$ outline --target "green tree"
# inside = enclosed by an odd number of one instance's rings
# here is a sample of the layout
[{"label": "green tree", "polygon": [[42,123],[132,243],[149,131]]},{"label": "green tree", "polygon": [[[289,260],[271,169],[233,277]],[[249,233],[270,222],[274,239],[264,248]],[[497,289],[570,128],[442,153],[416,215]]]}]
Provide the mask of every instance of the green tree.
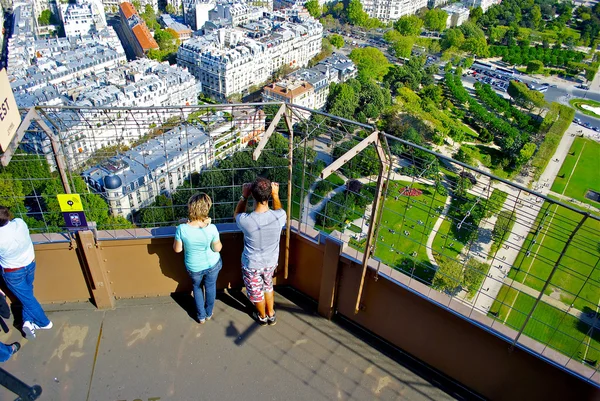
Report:
[{"label": "green tree", "polygon": [[479,6],[476,7],[471,9],[470,13],[469,18],[471,21],[476,23],[483,15],[484,14],[482,8]]},{"label": "green tree", "polygon": [[420,18],[415,15],[411,15],[407,16],[403,16],[398,20],[394,24],[394,28],[403,35],[411,35],[416,36],[420,35],[422,26],[423,26],[423,22]]},{"label": "green tree", "polygon": [[516,164],[520,166],[525,164],[526,163],[531,159],[537,148],[535,144],[530,142],[524,145],[519,152],[519,154],[516,160]]},{"label": "green tree", "polygon": [[461,48],[465,41],[465,36],[461,30],[457,28],[451,28],[446,31],[441,41],[441,46],[443,50],[451,48]]},{"label": "green tree", "polygon": [[347,16],[350,23],[354,25],[361,26],[365,24],[369,18],[367,13],[363,11],[362,3],[358,0],[351,0],[348,5],[347,10]]},{"label": "green tree", "polygon": [[310,0],[305,3],[305,7],[311,16],[315,18],[319,18],[320,17],[322,13],[322,9],[318,1],[319,0]]},{"label": "green tree", "polygon": [[173,15],[177,13],[177,11],[173,5],[169,4],[167,4],[165,8],[166,13]]},{"label": "green tree", "polygon": [[340,35],[335,34],[328,37],[329,42],[334,46],[339,49],[343,47],[345,43],[343,37]]},{"label": "green tree", "polygon": [[328,97],[327,108],[328,112],[337,116],[350,119],[353,118],[355,112],[358,105],[359,100],[358,96],[350,85],[346,84],[340,84],[332,83],[330,87],[330,92]]},{"label": "green tree", "polygon": [[544,69],[544,64],[540,61],[536,60],[532,60],[527,64],[527,68],[526,72],[530,74],[542,73]]},{"label": "green tree", "polygon": [[24,195],[22,182],[9,173],[4,173],[0,173],[0,204],[10,209],[14,212],[23,209]]},{"label": "green tree", "polygon": [[40,26],[46,26],[51,24],[52,12],[49,10],[45,10],[44,9],[38,18],[38,22]]},{"label": "green tree", "polygon": [[390,63],[382,52],[378,49],[371,47],[364,48],[353,49],[349,56],[349,57],[357,66],[359,73],[359,77],[381,81],[388,71],[390,67]]},{"label": "green tree", "polygon": [[441,263],[436,271],[432,281],[432,287],[440,291],[450,294],[455,294],[463,280],[463,265],[455,260],[449,259]]},{"label": "green tree", "polygon": [[446,12],[440,9],[430,9],[425,12],[423,20],[424,20],[424,24],[425,28],[429,29],[429,30],[441,32],[446,29],[446,26],[448,15]]},{"label": "green tree", "polygon": [[535,29],[539,29],[542,22],[542,15],[540,6],[536,4],[531,10],[529,24]]},{"label": "green tree", "polygon": [[392,47],[394,51],[395,57],[405,58],[409,58],[411,55],[413,46],[414,46],[416,38],[413,36],[400,36],[394,43]]},{"label": "green tree", "polygon": [[442,86],[431,84],[433,85],[428,85],[424,87],[423,88],[421,92],[421,96],[425,98],[431,99],[436,105],[440,105],[442,103],[443,99],[443,91],[441,87]]}]

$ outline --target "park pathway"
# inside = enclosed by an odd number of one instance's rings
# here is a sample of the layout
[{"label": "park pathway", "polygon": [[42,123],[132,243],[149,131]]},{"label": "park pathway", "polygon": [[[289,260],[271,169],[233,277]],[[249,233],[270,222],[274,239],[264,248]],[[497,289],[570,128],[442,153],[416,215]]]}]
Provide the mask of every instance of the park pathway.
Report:
[{"label": "park pathway", "polygon": [[443,209],[433,227],[432,231],[428,237],[426,245],[426,251],[429,261],[433,266],[437,266],[437,264],[432,249],[434,240],[449,210],[452,197],[447,195],[444,205]]},{"label": "park pathway", "polygon": [[551,195],[562,200],[572,203],[582,208],[583,208],[587,209],[596,213],[600,213],[600,208],[595,207],[586,203],[580,201],[552,191],[549,191],[549,195]]},{"label": "park pathway", "polygon": [[[517,206],[517,220],[504,246],[500,248],[491,262],[492,277],[487,276],[481,288],[488,291],[479,291],[474,307],[479,311],[487,313],[491,307],[507,277],[524,243],[527,236],[534,224],[537,216],[543,204],[538,197],[529,194],[520,197],[520,202]],[[533,188],[545,196],[549,193],[551,185],[557,176],[563,161],[566,157],[575,138],[578,126],[572,123],[562,137],[557,149],[537,183],[533,183]],[[505,203],[504,208],[513,211],[515,198],[513,197],[513,208]]]}]

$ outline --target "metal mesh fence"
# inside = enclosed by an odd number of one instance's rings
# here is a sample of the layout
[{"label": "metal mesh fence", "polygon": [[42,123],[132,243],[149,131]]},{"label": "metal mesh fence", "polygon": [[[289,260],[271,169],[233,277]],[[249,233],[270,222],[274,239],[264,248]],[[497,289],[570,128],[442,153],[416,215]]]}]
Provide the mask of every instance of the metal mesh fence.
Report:
[{"label": "metal mesh fence", "polygon": [[[113,230],[116,238],[120,229],[174,225],[187,215],[186,202],[193,193],[206,192],[213,200],[211,215],[214,223],[230,223],[244,183],[262,175],[281,183],[281,198],[286,209],[287,191],[291,190],[291,217],[301,223],[298,230],[316,229],[342,240],[349,251],[367,252],[382,267],[387,266],[402,274],[402,282],[450,309],[508,338],[515,345],[524,345],[589,379],[597,372],[600,355],[600,271],[600,220],[552,197],[548,197],[412,143],[381,133],[363,147],[374,131],[373,127],[295,106],[287,107],[293,128],[293,143],[283,117],[257,160],[253,160],[253,152],[282,105],[278,104],[248,104],[240,105],[208,105],[178,108],[121,109],[39,108],[39,114],[58,141],[58,156],[64,158],[68,188],[81,195],[88,220],[97,222],[99,229]],[[33,232],[63,232],[65,228],[55,195],[64,191],[47,131],[39,121],[33,121],[9,165],[0,169],[0,202],[26,220]],[[288,184],[289,156],[293,156],[291,188]],[[537,189],[551,184],[543,179],[530,185]],[[381,208],[374,213],[378,193],[381,197]]]}]

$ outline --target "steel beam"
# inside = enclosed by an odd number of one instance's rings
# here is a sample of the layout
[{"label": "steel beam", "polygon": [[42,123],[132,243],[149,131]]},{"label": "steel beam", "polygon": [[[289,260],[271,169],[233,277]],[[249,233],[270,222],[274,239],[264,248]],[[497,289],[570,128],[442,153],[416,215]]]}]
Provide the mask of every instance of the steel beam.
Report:
[{"label": "steel beam", "polygon": [[256,161],[260,156],[263,150],[274,131],[286,109],[286,105],[282,104],[280,108],[275,115],[270,125],[265,132],[253,154],[253,160]]},{"label": "steel beam", "polygon": [[378,142],[378,138],[379,132],[375,131],[369,135],[358,144],[349,150],[344,154],[323,170],[321,174],[321,178],[324,179],[339,169],[345,164],[360,153],[363,150],[373,143]]}]

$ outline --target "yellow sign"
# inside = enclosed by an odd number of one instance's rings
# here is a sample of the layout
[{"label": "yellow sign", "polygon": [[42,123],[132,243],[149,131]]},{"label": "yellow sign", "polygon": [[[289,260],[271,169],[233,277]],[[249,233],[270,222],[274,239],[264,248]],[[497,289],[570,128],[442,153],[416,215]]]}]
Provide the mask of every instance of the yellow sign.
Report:
[{"label": "yellow sign", "polygon": [[79,194],[58,194],[57,197],[59,202],[60,208],[62,212],[74,212],[83,211],[83,207],[80,196]]},{"label": "yellow sign", "polygon": [[8,78],[5,68],[0,71],[0,148],[5,151],[12,140],[20,124],[21,119]]}]

